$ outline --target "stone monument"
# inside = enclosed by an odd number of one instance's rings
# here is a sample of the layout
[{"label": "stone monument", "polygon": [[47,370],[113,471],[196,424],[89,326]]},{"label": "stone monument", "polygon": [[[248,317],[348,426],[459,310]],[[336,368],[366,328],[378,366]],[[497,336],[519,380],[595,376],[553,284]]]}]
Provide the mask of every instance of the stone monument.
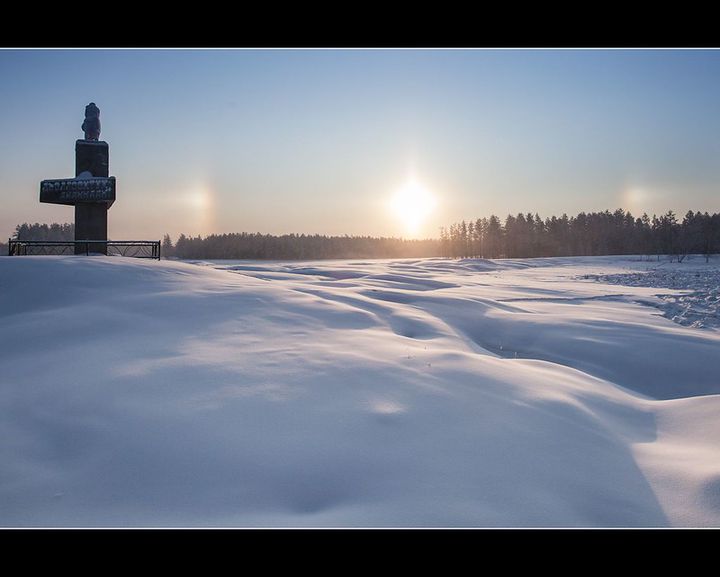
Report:
[{"label": "stone monument", "polygon": [[[70,205],[75,206],[75,241],[107,241],[107,212],[115,200],[115,177],[109,177],[109,143],[99,140],[100,130],[99,108],[92,102],[85,107],[85,119],[81,127],[84,132],[85,139],[76,141],[75,150],[76,157],[75,168],[75,178],[65,179],[43,180],[40,185],[40,202]],[[90,244],[92,252],[107,254],[107,246],[103,243]],[[75,254],[85,254],[86,249],[85,245],[75,244]]]}]

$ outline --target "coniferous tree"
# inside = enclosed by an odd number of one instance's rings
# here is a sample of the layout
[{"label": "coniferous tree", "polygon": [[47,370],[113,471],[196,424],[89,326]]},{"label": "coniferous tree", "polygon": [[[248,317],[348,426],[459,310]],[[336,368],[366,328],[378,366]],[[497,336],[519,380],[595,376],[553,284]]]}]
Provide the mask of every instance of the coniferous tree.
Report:
[{"label": "coniferous tree", "polygon": [[476,256],[475,251],[475,240],[474,242],[475,230],[474,232],[475,225],[471,219],[467,224],[467,258],[473,258]]},{"label": "coniferous tree", "polygon": [[706,212],[701,216],[700,233],[700,253],[704,254],[707,263],[711,254],[716,253],[720,250],[720,214],[714,214],[711,216]]},{"label": "coniferous tree", "polygon": [[475,223],[476,249],[477,256],[481,258],[485,258],[485,237],[487,225],[487,220],[484,218],[478,218]]},{"label": "coniferous tree", "polygon": [[450,239],[447,231],[445,227],[440,227],[440,238],[441,252],[441,256],[448,258],[451,256],[450,243]]},{"label": "coniferous tree", "polygon": [[467,223],[463,220],[460,225],[459,234],[460,253],[463,258],[468,258],[468,232]]},{"label": "coniferous tree", "polygon": [[167,258],[173,256],[174,256],[174,247],[171,239],[169,234],[165,234],[162,241],[161,248],[162,255]]},{"label": "coniferous tree", "polygon": [[518,248],[518,239],[517,220],[512,215],[508,214],[505,220],[504,230],[505,234],[505,247],[504,254],[509,258],[516,258],[520,255]]},{"label": "coniferous tree", "polygon": [[503,244],[503,233],[502,226],[499,220],[495,215],[491,215],[487,221],[485,237],[485,242],[487,258],[499,258],[502,256]]}]

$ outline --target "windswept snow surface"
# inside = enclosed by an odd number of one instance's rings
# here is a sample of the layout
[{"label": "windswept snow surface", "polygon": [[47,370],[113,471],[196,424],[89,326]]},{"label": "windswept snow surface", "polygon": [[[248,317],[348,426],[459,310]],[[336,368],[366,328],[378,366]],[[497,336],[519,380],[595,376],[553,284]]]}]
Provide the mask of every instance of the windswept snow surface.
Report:
[{"label": "windswept snow surface", "polygon": [[675,289],[672,294],[659,294],[662,301],[658,306],[667,317],[680,324],[700,328],[710,327],[715,328],[720,327],[720,269],[712,266],[699,267],[696,265],[683,268],[679,266],[667,266],[669,263],[663,263],[641,272],[600,275],[591,277],[606,283],[636,286],[644,286]]},{"label": "windswept snow surface", "polygon": [[[100,257],[0,257],[0,525],[5,526],[122,526],[607,527],[720,526],[720,332],[717,295],[720,262],[697,259],[671,264],[621,257],[508,260],[421,260],[195,263]],[[702,323],[690,327],[668,314],[667,305],[681,302],[702,315]],[[675,270],[676,285],[655,280]]]}]

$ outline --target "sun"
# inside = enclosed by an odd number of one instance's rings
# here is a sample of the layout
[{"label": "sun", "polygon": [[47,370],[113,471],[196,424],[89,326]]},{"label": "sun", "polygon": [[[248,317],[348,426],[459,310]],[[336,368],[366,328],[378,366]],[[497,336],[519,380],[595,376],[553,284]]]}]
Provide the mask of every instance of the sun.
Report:
[{"label": "sun", "polygon": [[410,179],[394,193],[390,200],[390,209],[394,214],[402,223],[407,234],[416,234],[426,219],[433,211],[437,205],[437,201],[434,195],[424,186],[414,179]]}]

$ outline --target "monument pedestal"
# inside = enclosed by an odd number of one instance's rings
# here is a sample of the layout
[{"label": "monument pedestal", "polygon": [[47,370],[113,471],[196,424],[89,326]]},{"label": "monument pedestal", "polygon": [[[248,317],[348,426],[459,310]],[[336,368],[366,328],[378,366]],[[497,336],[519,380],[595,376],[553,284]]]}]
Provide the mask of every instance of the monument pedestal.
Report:
[{"label": "monument pedestal", "polygon": [[[107,214],[108,208],[106,204],[98,203],[94,203],[78,202],[75,206],[75,240],[107,240]],[[92,242],[89,247],[89,252],[107,254],[107,246],[103,243],[94,244]],[[75,254],[85,254],[86,250],[86,246],[75,245]]]},{"label": "monument pedestal", "polygon": [[[109,207],[105,204],[90,202],[76,202],[75,207],[75,240],[107,240],[107,211]],[[109,177],[109,147],[106,141],[77,140],[75,149],[76,153],[76,178],[87,173],[94,177]],[[107,254],[107,248],[105,244],[96,244],[89,247],[90,252]],[[75,249],[75,254],[85,254],[86,248],[76,244]]]}]

